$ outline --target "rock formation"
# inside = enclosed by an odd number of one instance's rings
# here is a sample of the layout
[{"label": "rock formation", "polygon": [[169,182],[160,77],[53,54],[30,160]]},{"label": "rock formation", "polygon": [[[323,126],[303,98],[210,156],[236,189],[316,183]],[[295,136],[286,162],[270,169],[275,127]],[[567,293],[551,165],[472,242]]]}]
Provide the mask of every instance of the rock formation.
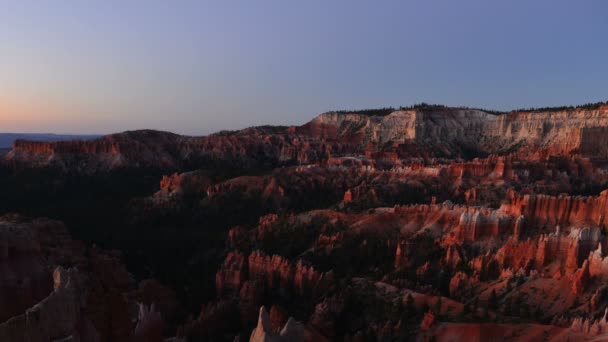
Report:
[{"label": "rock formation", "polygon": [[251,333],[250,342],[304,342],[304,327],[299,323],[290,317],[283,328],[278,333],[273,331],[268,313],[263,306],[260,309],[258,323],[256,327]]},{"label": "rock formation", "polygon": [[[63,218],[72,233],[87,242],[74,241],[63,224],[48,219],[30,219],[17,215],[0,217],[0,340],[17,341],[79,340],[84,341],[158,341],[176,334],[175,340],[328,341],[444,340],[457,341],[493,340],[566,341],[602,339],[608,332],[606,321],[608,266],[606,224],[608,209],[608,105],[599,105],[498,113],[476,109],[423,105],[400,109],[323,113],[302,126],[252,128],[195,138],[154,131],[125,132],[85,141],[34,142],[19,140],[0,161],[0,180],[6,199],[0,198],[0,212],[16,211]],[[94,245],[119,249],[124,253],[106,252]]]},{"label": "rock formation", "polygon": [[[4,283],[6,287],[2,291],[3,304],[1,308],[0,341],[33,341],[70,340],[91,341],[124,340],[131,339],[134,328],[137,336],[146,336],[145,341],[160,341],[162,336],[162,320],[158,312],[142,305],[138,316],[132,317],[129,310],[137,304],[126,299],[134,287],[134,281],[116,258],[112,255],[93,249],[87,255],[82,244],[71,239],[61,222],[43,219],[33,220],[18,216],[0,216],[0,232],[5,242],[2,255]],[[71,265],[67,269],[60,265]]]}]

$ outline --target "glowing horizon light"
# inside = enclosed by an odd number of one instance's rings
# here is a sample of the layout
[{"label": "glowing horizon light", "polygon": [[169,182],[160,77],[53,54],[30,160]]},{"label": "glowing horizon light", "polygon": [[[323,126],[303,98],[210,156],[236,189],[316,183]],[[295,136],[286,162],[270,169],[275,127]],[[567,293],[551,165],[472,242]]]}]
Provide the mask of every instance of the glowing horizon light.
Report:
[{"label": "glowing horizon light", "polygon": [[345,109],[395,107],[422,102],[505,110],[524,107],[570,105],[608,100],[608,67],[605,62],[608,46],[601,43],[608,29],[606,0],[573,4],[564,0],[515,1],[492,3],[483,0],[439,1],[311,1],[292,3],[277,0],[247,1],[141,1],[129,2],[61,0],[46,4],[29,0],[4,3],[0,7],[0,131],[109,134],[130,129],[150,128],[200,136],[224,129],[237,129],[262,124],[285,125],[302,124],[323,111]]}]

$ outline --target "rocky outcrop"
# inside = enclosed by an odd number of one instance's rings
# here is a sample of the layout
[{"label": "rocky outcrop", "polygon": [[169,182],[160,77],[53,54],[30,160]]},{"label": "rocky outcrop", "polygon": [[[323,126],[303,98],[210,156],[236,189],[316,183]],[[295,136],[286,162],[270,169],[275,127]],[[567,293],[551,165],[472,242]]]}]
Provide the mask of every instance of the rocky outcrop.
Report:
[{"label": "rocky outcrop", "polygon": [[558,225],[554,233],[546,234],[542,234],[535,240],[528,239],[524,241],[519,241],[511,237],[496,253],[496,259],[502,268],[511,268],[515,270],[522,268],[528,270],[533,269],[542,270],[545,266],[557,261],[567,273],[572,274],[583,265],[583,262],[588,258],[590,264],[593,264],[593,273],[597,274],[602,267],[603,260],[601,254],[601,247],[599,252],[596,251],[596,246],[601,246],[600,240],[600,230],[597,228],[573,228],[568,235],[562,233]]},{"label": "rocky outcrop", "polygon": [[171,175],[164,175],[160,182],[160,189],[154,196],[155,200],[159,201],[165,204],[176,197],[191,196],[196,196],[206,191],[207,187],[211,185],[211,181],[205,173],[201,171],[190,171],[192,172],[179,173],[174,173]]},{"label": "rocky outcrop", "polygon": [[460,216],[459,224],[457,230],[457,235],[461,240],[475,241],[484,237],[488,237],[497,236],[502,233],[509,231],[513,224],[511,216],[503,216],[494,211],[487,216],[482,211],[476,211],[472,213],[465,211]]},{"label": "rocky outcrop", "polygon": [[0,340],[29,342],[62,340],[91,341],[126,340],[131,339],[135,328],[139,336],[147,336],[147,341],[159,341],[162,336],[162,320],[157,310],[141,307],[139,317],[131,314],[131,309],[137,306],[136,302],[128,299],[135,288],[133,279],[120,262],[116,254],[103,252],[93,247],[87,254],[83,246],[69,237],[65,228],[60,222],[44,219],[32,219],[16,216],[0,216],[0,233],[5,244],[2,250],[2,283],[6,287],[1,291],[3,304],[0,310],[3,316],[0,320]]},{"label": "rocky outcrop", "polygon": [[583,293],[587,288],[589,284],[590,279],[589,266],[588,261],[585,260],[581,268],[573,275],[572,280],[572,293],[575,295],[579,295]]},{"label": "rocky outcrop", "polygon": [[15,316],[0,325],[0,339],[7,341],[46,341],[64,338],[72,338],[90,341],[100,341],[99,333],[91,322],[84,314],[83,304],[86,300],[81,277],[76,269],[67,270],[60,267],[54,271],[54,291],[47,297],[29,309],[23,314]]},{"label": "rocky outcrop", "polygon": [[597,335],[604,334],[608,333],[608,321],[605,319],[608,313],[608,309],[606,309],[602,318],[595,320],[589,319],[585,319],[581,317],[578,317],[573,320],[571,324],[570,329],[575,332],[580,332],[592,335],[592,336]]},{"label": "rocky outcrop", "polygon": [[449,292],[452,297],[459,298],[466,296],[467,294],[471,292],[472,288],[478,281],[478,279],[469,277],[466,273],[461,272],[457,272],[451,279],[449,285]]},{"label": "rocky outcrop", "polygon": [[296,132],[307,134],[323,138],[332,138],[340,141],[355,142],[361,144],[383,145],[389,143],[397,144],[412,141],[419,145],[426,144],[433,146],[447,145],[441,152],[451,152],[449,147],[455,148],[459,144],[473,146],[472,142],[478,139],[486,122],[495,118],[493,115],[478,110],[465,110],[442,108],[431,108],[433,109],[410,110],[399,110],[383,116],[369,115],[362,113],[349,113],[331,112],[322,114],[303,126],[296,128]]},{"label": "rocky outcrop", "polygon": [[586,223],[597,226],[604,226],[604,219],[608,213],[608,191],[602,191],[600,195],[596,197],[592,196],[587,197],[563,195],[557,196],[551,196],[539,194],[519,195],[512,191],[507,194],[508,202],[501,206],[501,210],[516,216],[523,215],[540,225],[549,224],[553,225],[584,224]]},{"label": "rocky outcrop", "polygon": [[502,152],[527,146],[546,149],[550,154],[566,154],[574,151],[589,154],[600,155],[606,152],[602,145],[602,133],[608,125],[608,106],[600,106],[593,108],[575,108],[564,110],[533,112],[520,111],[496,115],[479,110],[441,107],[443,106],[420,106],[412,109],[395,111],[378,116],[374,113],[346,112],[329,112],[320,115],[305,125],[294,129],[298,133],[329,139],[367,144],[384,145],[388,143],[401,144],[412,142],[420,146],[426,146],[427,150],[454,156],[468,148],[487,153]]},{"label": "rocky outcrop", "polygon": [[263,306],[260,309],[258,323],[256,327],[251,333],[250,342],[304,342],[304,326],[290,317],[284,327],[277,334],[272,328],[272,327],[268,312],[266,310]]},{"label": "rocky outcrop", "polygon": [[506,143],[512,145],[523,142],[530,147],[547,147],[555,153],[566,153],[577,150],[584,149],[589,140],[593,140],[594,133],[590,132],[595,128],[608,126],[608,106],[602,106],[593,109],[585,109],[581,108],[575,109],[540,112],[514,112],[498,116],[496,120],[486,128],[488,136],[501,143]]},{"label": "rocky outcrop", "polygon": [[70,261],[79,264],[83,261],[81,256],[84,252],[84,246],[71,240],[65,227],[60,222],[42,219],[32,220],[24,217],[14,216],[0,217],[0,266],[2,270],[0,274],[0,321],[3,321],[24,311],[52,293],[53,286],[52,277],[54,265],[63,264]]},{"label": "rocky outcrop", "polygon": [[421,323],[420,328],[420,329],[424,330],[428,330],[432,328],[436,321],[435,315],[430,311],[427,311],[424,315],[424,317]]},{"label": "rocky outcrop", "polygon": [[292,290],[293,294],[302,297],[314,296],[321,293],[332,285],[331,275],[323,274],[316,271],[311,266],[307,266],[300,260],[294,265],[284,258],[278,255],[268,256],[259,251],[255,251],[248,257],[249,272],[248,270],[249,278],[261,281],[265,284],[267,289],[274,290]]},{"label": "rocky outcrop", "polygon": [[134,330],[134,336],[137,340],[146,341],[163,341],[163,321],[160,312],[156,311],[154,305],[148,306],[143,304],[139,304],[138,319],[137,324]]}]

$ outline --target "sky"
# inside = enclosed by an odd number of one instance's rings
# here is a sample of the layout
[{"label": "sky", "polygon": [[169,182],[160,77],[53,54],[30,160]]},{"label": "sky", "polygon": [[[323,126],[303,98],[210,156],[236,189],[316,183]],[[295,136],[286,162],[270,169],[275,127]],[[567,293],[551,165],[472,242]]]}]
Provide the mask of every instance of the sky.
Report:
[{"label": "sky", "polygon": [[286,125],[303,124],[322,112],[341,109],[357,109],[407,105],[423,102],[504,110],[534,106],[568,105],[608,100],[608,1],[530,0],[491,1],[485,0],[408,0],[396,1],[321,0],[115,1],[63,1],[0,0],[0,132],[37,132],[99,134],[146,128],[165,130],[190,135],[202,135],[225,129],[236,129],[263,124]]}]

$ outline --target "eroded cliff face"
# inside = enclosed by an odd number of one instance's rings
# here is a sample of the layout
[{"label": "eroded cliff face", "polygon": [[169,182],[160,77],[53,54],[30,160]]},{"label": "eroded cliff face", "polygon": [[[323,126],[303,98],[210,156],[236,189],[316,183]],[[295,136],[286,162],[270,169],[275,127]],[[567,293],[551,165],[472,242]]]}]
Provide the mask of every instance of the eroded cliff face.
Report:
[{"label": "eroded cliff face", "polygon": [[416,111],[398,111],[385,116],[373,116],[361,114],[355,114],[330,112],[321,114],[308,123],[300,127],[292,128],[296,132],[305,135],[309,135],[330,140],[343,140],[361,143],[384,143],[392,141],[397,142],[402,142],[416,138]]},{"label": "eroded cliff face", "polygon": [[557,153],[567,153],[580,149],[587,152],[591,152],[589,147],[594,145],[594,136],[597,129],[608,126],[608,106],[602,106],[596,109],[574,109],[566,111],[542,112],[517,112],[501,115],[491,124],[486,127],[487,135],[490,141],[495,140],[507,147],[524,144],[530,147],[538,147],[548,148]]},{"label": "eroded cliff face", "polygon": [[440,110],[399,110],[384,116],[376,116],[363,114],[330,112],[322,114],[303,126],[294,128],[294,132],[332,141],[356,143],[365,146],[371,146],[375,149],[382,149],[387,146],[411,143],[421,147],[429,154],[435,153],[455,156],[467,149],[475,149],[485,127],[488,122],[495,120],[495,116],[481,111],[471,110],[449,109],[445,108]]},{"label": "eroded cliff face", "polygon": [[608,125],[608,106],[602,106],[596,109],[573,109],[565,111],[530,112],[515,112],[497,115],[478,110],[447,108],[437,108],[396,111],[384,116],[377,116],[353,113],[343,113],[331,112],[322,114],[303,126],[295,128],[296,132],[316,136],[321,138],[375,145],[381,147],[387,144],[401,144],[412,142],[420,146],[426,146],[428,151],[453,156],[467,152],[482,153],[501,153],[512,152],[523,149],[529,152],[539,149],[548,149],[553,153],[567,154],[576,151],[584,154],[605,155],[604,135],[605,129]]},{"label": "eroded cliff face", "polygon": [[523,215],[533,220],[538,224],[564,225],[575,224],[589,224],[597,226],[604,226],[604,219],[608,213],[608,191],[602,191],[599,196],[571,196],[564,194],[557,196],[540,195],[534,194],[520,196],[510,190],[507,195],[508,202],[501,206],[501,210],[516,215]]}]

